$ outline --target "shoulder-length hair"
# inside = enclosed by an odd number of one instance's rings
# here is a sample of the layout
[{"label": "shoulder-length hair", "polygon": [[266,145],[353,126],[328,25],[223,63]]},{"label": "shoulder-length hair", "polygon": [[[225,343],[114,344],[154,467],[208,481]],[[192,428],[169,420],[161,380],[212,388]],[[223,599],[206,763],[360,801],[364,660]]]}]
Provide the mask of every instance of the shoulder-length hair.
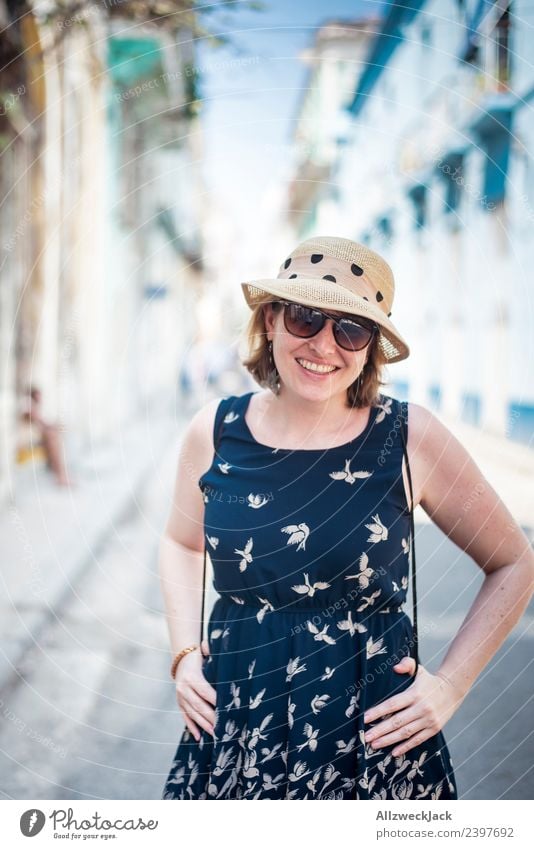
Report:
[{"label": "shoulder-length hair", "polygon": [[[265,323],[264,302],[254,307],[244,331],[244,339],[247,349],[245,355],[242,359],[242,363],[258,384],[264,388],[269,388],[273,393],[278,394],[271,377],[271,369]],[[382,381],[383,368],[387,361],[386,357],[379,344],[379,335],[376,333],[369,345],[370,349],[366,363],[360,375],[347,389],[347,407],[363,408],[380,404],[380,388],[386,385],[386,381]],[[277,312],[281,306],[279,302],[271,301],[273,310]]]}]

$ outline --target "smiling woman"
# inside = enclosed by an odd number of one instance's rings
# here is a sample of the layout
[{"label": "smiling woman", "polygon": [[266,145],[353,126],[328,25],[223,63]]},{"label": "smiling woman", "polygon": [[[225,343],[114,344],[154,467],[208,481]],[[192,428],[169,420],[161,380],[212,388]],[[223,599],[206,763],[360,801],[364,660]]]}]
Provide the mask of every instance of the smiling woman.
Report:
[{"label": "smiling woman", "polygon": [[[250,353],[244,363],[264,390],[220,399],[199,410],[187,430],[178,465],[174,502],[161,545],[160,570],[173,652],[172,676],[186,725],[163,791],[164,799],[457,799],[456,779],[442,727],[459,706],[472,683],[522,613],[533,590],[534,559],[527,540],[460,444],[426,409],[380,393],[382,365],[408,357],[409,349],[390,319],[394,290],[392,271],[379,255],[350,240],[327,237],[302,243],[283,261],[278,278],[242,284],[252,315],[249,327]],[[413,539],[413,505],[420,503],[439,527],[473,556],[488,578],[438,671],[434,675],[418,662],[416,629],[405,610]],[[202,622],[202,549],[209,548],[217,598],[208,622],[208,638],[197,645],[198,621]],[[458,518],[460,500],[482,480],[480,506]],[[480,528],[488,515],[493,517],[481,540]]]}]

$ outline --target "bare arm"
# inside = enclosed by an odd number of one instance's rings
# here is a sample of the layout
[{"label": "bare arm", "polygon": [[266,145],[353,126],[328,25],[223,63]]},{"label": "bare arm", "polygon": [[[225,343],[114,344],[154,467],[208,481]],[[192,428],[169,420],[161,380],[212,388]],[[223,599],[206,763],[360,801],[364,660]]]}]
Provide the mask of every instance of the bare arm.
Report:
[{"label": "bare arm", "polygon": [[421,506],[440,529],[472,558],[485,574],[485,579],[457,634],[451,643],[437,673],[452,685],[459,699],[463,699],[478,676],[494,655],[522,616],[534,592],[534,553],[526,536],[466,450],[451,432],[429,411],[419,405],[409,404],[409,441],[417,454],[417,467],[421,485]]},{"label": "bare arm", "polygon": [[[185,647],[199,644],[202,595],[204,534],[204,503],[198,480],[209,467],[213,458],[213,428],[215,413],[219,399],[215,399],[196,413],[185,432],[179,455],[173,498],[169,516],[159,547],[159,573],[172,654],[173,656]],[[176,676],[178,702],[184,714],[186,723],[194,736],[198,736],[197,724],[211,732],[214,717],[212,708],[206,702],[215,703],[215,692],[201,673],[202,652],[198,649],[184,657],[178,665]]]}]

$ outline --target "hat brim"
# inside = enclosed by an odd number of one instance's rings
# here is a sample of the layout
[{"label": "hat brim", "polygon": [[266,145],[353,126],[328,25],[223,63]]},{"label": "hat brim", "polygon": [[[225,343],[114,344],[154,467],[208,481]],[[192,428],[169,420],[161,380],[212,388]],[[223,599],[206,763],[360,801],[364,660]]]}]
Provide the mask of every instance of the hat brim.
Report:
[{"label": "hat brim", "polygon": [[252,309],[259,304],[268,302],[278,297],[310,306],[346,312],[368,318],[376,322],[380,329],[380,337],[379,344],[385,355],[388,362],[393,363],[407,358],[410,354],[409,346],[394,325],[381,309],[366,299],[355,294],[349,289],[338,283],[329,282],[327,287],[323,278],[298,277],[290,279],[281,278],[252,280],[240,283],[248,306]]}]

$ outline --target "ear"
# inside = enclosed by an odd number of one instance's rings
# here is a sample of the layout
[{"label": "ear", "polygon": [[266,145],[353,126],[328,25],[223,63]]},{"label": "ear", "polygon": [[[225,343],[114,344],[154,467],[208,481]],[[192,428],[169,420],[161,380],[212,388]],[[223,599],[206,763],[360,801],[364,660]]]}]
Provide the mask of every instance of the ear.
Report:
[{"label": "ear", "polygon": [[265,303],[262,308],[263,309],[265,328],[267,332],[273,331],[274,327],[275,316],[270,302]]}]

